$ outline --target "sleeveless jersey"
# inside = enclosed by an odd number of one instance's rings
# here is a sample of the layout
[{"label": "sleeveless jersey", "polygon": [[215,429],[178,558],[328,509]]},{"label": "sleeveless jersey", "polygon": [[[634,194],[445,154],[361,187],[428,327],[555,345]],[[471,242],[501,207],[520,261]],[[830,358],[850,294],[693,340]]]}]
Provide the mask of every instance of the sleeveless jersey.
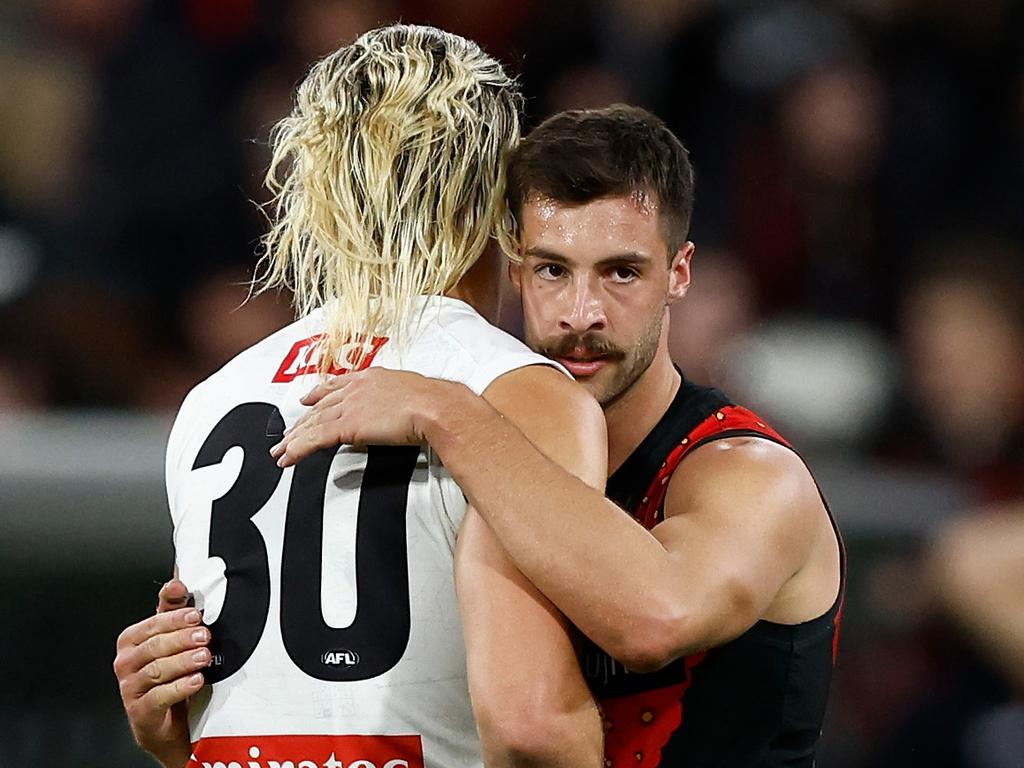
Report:
[{"label": "sleeveless jersey", "polygon": [[[213,664],[204,671],[208,683],[189,705],[193,755],[188,768],[466,768],[483,764],[469,700],[462,635],[454,589],[453,560],[455,537],[466,508],[464,496],[429,447],[326,448],[287,470],[278,468],[268,451],[305,410],[298,399],[317,383],[317,342],[324,330],[318,311],[247,349],[188,395],[169,437],[166,475],[179,577],[191,589],[211,631]],[[366,353],[363,363],[462,382],[478,394],[503,373],[532,364],[551,364],[456,299],[422,298],[422,313],[402,351],[385,338],[359,339]]]},{"label": "sleeveless jersey", "polygon": [[[704,652],[681,658],[652,674],[631,673],[594,645],[588,645],[583,655],[585,675],[601,707],[605,729],[606,766],[610,768],[811,768],[820,733],[837,646],[845,583],[845,554],[838,530],[832,522],[840,546],[841,576],[839,593],[832,607],[823,616],[794,626],[760,620],[735,640]],[[669,480],[684,457],[695,448],[713,440],[741,436],[758,436],[789,447],[785,440],[754,413],[731,403],[722,393],[684,380],[666,414],[609,480],[606,493],[649,530],[664,519],[663,504]]]}]

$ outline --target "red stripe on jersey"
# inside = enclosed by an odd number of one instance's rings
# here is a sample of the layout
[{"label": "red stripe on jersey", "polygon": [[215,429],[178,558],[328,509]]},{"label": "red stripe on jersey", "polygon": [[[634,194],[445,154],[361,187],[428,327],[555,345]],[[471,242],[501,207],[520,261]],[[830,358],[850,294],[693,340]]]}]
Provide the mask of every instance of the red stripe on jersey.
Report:
[{"label": "red stripe on jersey", "polygon": [[637,509],[635,517],[645,528],[650,529],[659,523],[667,485],[673,473],[687,453],[706,438],[725,432],[734,431],[752,431],[769,437],[788,447],[789,443],[755,413],[741,406],[727,405],[712,413],[675,447],[661,467]]},{"label": "red stripe on jersey", "polygon": [[[840,604],[837,610],[834,622],[834,631],[832,643],[832,661],[834,667],[838,657],[841,627],[844,614],[845,602],[845,590],[841,588],[841,593]],[[840,537],[840,546],[843,547],[844,545]]]},{"label": "red stripe on jersey", "polygon": [[636,768],[656,768],[660,765],[662,750],[682,724],[685,714],[684,697],[693,680],[693,670],[707,655],[707,651],[685,657],[685,679],[681,683],[625,696],[603,699],[601,705],[605,727],[605,767],[612,768],[619,766],[632,766]]},{"label": "red stripe on jersey", "polygon": [[268,768],[287,765],[296,768],[348,768],[355,765],[361,768],[425,768],[420,735],[277,735],[273,736],[234,736],[204,737],[192,745],[192,754],[186,768]]}]

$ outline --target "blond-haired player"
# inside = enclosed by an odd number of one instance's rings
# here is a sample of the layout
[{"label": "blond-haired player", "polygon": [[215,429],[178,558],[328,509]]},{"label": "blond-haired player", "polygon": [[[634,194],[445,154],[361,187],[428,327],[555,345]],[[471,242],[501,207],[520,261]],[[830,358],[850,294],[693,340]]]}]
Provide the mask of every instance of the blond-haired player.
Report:
[{"label": "blond-haired player", "polygon": [[289,286],[295,293],[300,320],[248,349],[192,391],[181,407],[167,446],[167,482],[179,577],[196,596],[196,607],[162,613],[125,629],[114,664],[133,734],[165,765],[324,768],[457,768],[481,765],[596,766],[601,764],[601,729],[596,709],[582,678],[565,618],[516,570],[428,446],[326,449],[294,469],[280,469],[268,450],[303,413],[297,399],[323,374],[381,365],[461,382],[488,400],[549,456],[596,488],[604,484],[606,452],[603,418],[597,403],[561,371],[483,319],[495,309],[500,261],[487,247],[505,226],[504,157],[518,138],[519,94],[500,66],[469,41],[434,29],[399,25],[369,32],[316,65],[299,89],[296,108],[276,129],[269,182],[275,194],[264,286]]}]

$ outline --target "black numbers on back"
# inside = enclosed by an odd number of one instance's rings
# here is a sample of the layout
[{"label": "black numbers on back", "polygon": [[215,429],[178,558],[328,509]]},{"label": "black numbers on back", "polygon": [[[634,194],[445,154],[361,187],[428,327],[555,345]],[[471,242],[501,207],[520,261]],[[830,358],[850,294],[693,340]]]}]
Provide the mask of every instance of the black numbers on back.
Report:
[{"label": "black numbers on back", "polygon": [[[348,628],[331,628],[324,622],[321,609],[321,565],[319,556],[310,556],[322,552],[325,479],[335,451],[322,451],[297,465],[288,507],[281,577],[281,613],[283,640],[291,658],[308,674],[326,680],[357,680],[378,676],[392,667],[403,655],[409,637],[410,617],[405,517],[408,488],[419,451],[418,447],[376,447],[370,447],[360,495],[356,539],[357,610],[353,623]],[[323,665],[324,650],[343,649],[358,654],[358,665]]]},{"label": "black numbers on back", "polygon": [[[292,661],[305,673],[322,680],[353,681],[380,676],[401,659],[409,640],[410,624],[408,568],[405,521],[408,490],[419,452],[419,447],[374,447],[369,448],[360,492],[356,536],[357,611],[353,623],[347,628],[332,628],[322,619],[321,594],[325,491],[336,449],[321,450],[296,466],[289,491],[281,569],[281,629],[285,647]],[[246,403],[235,408],[222,419],[203,443],[192,469],[218,465],[231,448],[240,447],[244,452],[243,464],[231,489],[212,504],[208,556],[222,558],[226,565],[226,594],[218,619],[210,625],[215,663],[205,673],[212,684],[227,679],[241,668],[257,646],[269,615],[270,577],[266,544],[252,518],[272,497],[283,473],[268,452],[285,428],[279,409],[268,403]]]}]

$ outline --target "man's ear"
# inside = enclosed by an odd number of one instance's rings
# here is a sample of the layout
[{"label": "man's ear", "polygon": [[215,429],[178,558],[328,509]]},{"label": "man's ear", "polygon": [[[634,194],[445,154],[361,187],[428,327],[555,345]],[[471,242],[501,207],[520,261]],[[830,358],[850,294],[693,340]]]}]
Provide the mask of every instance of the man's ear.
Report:
[{"label": "man's ear", "polygon": [[508,275],[511,282],[517,292],[521,291],[521,275],[522,263],[508,259]]},{"label": "man's ear", "polygon": [[690,285],[691,279],[691,261],[695,248],[693,242],[687,241],[673,255],[669,268],[669,286],[666,304],[671,305],[684,297]]}]

